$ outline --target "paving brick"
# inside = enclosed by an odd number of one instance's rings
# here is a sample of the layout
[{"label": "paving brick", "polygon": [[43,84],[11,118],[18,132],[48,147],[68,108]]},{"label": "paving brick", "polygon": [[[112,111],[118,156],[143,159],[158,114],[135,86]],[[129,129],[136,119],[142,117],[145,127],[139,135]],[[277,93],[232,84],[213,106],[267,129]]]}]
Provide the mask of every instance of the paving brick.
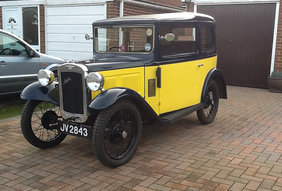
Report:
[{"label": "paving brick", "polygon": [[256,189],[260,186],[261,182],[253,181],[249,181],[245,188],[245,189],[252,190],[258,190]]},{"label": "paving brick", "polygon": [[281,106],[282,94],[275,94],[265,90],[250,88],[228,87],[228,100],[221,100],[217,116],[213,123],[206,125],[201,125],[197,120],[195,113],[172,125],[145,125],[143,129],[143,135],[135,156],[126,164],[120,167],[112,169],[101,164],[91,152],[91,142],[87,140],[68,136],[60,146],[46,150],[41,150],[33,147],[25,141],[20,129],[20,118],[18,117],[0,122],[0,190],[45,190],[49,191],[66,190],[82,191],[87,190],[115,190],[119,191],[136,190],[273,190],[282,191],[282,113]]},{"label": "paving brick", "polygon": [[271,180],[266,180],[268,179],[265,180],[262,182],[260,187],[263,188],[268,189],[272,189],[273,185],[274,185],[275,181]]},{"label": "paving brick", "polygon": [[235,182],[237,183],[234,183],[230,189],[230,191],[239,191],[243,190],[243,189],[245,186],[246,185],[241,183]]},{"label": "paving brick", "polygon": [[149,186],[157,180],[158,179],[150,177],[146,179],[139,184],[140,186],[147,187]]},{"label": "paving brick", "polygon": [[162,177],[154,183],[158,184],[163,185],[167,183],[168,181],[172,179],[172,177],[166,176],[162,176]]},{"label": "paving brick", "polygon": [[185,190],[187,187],[187,185],[179,184],[171,182],[169,182],[165,184],[165,186],[176,189],[181,190]]}]

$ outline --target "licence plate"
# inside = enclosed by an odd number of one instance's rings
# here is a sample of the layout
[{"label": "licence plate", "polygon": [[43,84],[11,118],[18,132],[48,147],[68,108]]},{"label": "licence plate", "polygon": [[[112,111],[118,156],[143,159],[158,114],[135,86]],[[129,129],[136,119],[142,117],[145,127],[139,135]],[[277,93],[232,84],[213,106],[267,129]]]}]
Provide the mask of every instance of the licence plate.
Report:
[{"label": "licence plate", "polygon": [[62,122],[60,125],[60,130],[63,134],[64,133],[76,136],[88,138],[91,138],[92,132],[92,128],[89,126],[88,126],[81,124],[70,123]]}]

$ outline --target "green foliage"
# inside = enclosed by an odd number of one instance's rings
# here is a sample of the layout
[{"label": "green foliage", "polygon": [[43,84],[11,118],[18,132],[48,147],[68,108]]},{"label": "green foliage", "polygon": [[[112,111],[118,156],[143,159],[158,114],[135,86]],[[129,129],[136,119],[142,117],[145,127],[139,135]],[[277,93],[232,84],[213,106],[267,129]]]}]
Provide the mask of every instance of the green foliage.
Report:
[{"label": "green foliage", "polygon": [[22,109],[24,105],[25,101],[21,100],[18,95],[16,96],[1,96],[0,99],[0,120],[6,119],[12,117],[20,115],[22,111]]}]

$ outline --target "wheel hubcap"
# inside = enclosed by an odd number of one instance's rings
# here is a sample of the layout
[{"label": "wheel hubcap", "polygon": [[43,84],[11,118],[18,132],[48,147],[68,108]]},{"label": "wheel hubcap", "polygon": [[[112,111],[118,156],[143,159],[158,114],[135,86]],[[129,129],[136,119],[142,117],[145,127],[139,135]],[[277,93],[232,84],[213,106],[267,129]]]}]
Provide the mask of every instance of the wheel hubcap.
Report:
[{"label": "wheel hubcap", "polygon": [[123,131],[122,134],[123,139],[125,139],[127,136],[127,132],[125,131]]},{"label": "wheel hubcap", "polygon": [[42,117],[41,120],[41,122],[44,128],[48,130],[56,129],[58,125],[58,117],[56,113],[54,111],[50,110],[46,112],[45,112]]},{"label": "wheel hubcap", "polygon": [[210,90],[206,96],[205,103],[204,113],[207,117],[210,116],[213,110],[215,103],[213,94],[212,90],[211,92]]},{"label": "wheel hubcap", "polygon": [[119,159],[124,157],[129,151],[133,144],[136,137],[136,121],[134,115],[129,112],[131,111],[123,110],[119,110],[112,116],[107,126],[107,128],[105,128],[104,137],[104,144],[106,153],[112,158],[115,159]]}]

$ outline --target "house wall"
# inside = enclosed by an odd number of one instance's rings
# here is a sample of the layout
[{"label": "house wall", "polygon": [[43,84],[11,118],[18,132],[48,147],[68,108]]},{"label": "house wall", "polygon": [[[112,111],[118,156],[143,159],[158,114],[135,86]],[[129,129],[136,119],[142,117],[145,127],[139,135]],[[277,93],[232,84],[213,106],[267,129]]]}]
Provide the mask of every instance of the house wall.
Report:
[{"label": "house wall", "polygon": [[276,49],[275,56],[274,71],[277,72],[282,72],[282,9],[281,4],[279,10],[279,14],[278,25],[277,34]]},{"label": "house wall", "polygon": [[2,7],[0,7],[0,29],[3,29],[2,22]]},{"label": "house wall", "polygon": [[45,53],[45,7],[44,5],[40,5],[39,7],[40,11],[40,52]]},{"label": "house wall", "polygon": [[166,13],[171,12],[173,11],[158,9],[159,8],[154,8],[143,6],[137,6],[133,4],[129,3],[126,3],[124,6],[124,16],[136,15],[149,14],[153,14]]},{"label": "house wall", "polygon": [[[175,10],[175,11],[163,8],[157,6],[151,7],[153,6],[139,5],[125,1],[124,4],[123,16],[137,15],[146,14],[154,14],[163,13],[174,12],[178,10]],[[114,1],[110,2],[107,2],[107,18],[112,18],[121,16],[120,15],[120,2],[118,1]],[[179,7],[183,4],[181,4],[181,0],[177,0],[173,1],[169,0],[147,0],[147,2],[150,2],[162,4],[169,6],[172,6]]]},{"label": "house wall", "polygon": [[167,5],[177,7],[181,7],[182,3],[181,0],[148,0],[146,1],[151,2]]},{"label": "house wall", "polygon": [[118,1],[115,1],[111,2],[107,2],[107,18],[112,18],[119,17],[120,12],[119,14],[120,3]]}]

